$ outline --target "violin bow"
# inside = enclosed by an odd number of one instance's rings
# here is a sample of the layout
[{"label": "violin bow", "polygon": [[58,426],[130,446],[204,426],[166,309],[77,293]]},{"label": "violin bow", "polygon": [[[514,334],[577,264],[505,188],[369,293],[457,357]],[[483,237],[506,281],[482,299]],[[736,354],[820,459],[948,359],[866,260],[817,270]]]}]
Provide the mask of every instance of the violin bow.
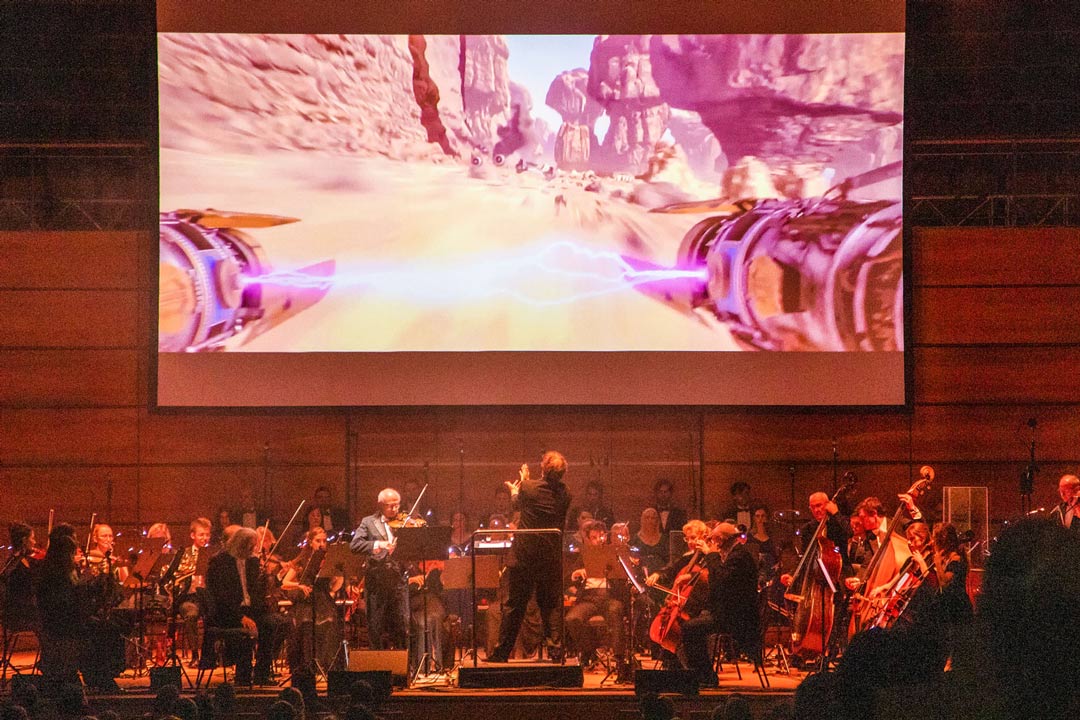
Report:
[{"label": "violin bow", "polygon": [[84,551],[84,555],[88,555],[92,539],[93,531],[96,521],[97,513],[93,512],[90,524],[90,531],[89,531],[85,549]]},{"label": "violin bow", "polygon": [[301,500],[289,521],[268,554],[272,555],[275,553],[277,548],[285,536],[306,502],[306,500]]},{"label": "violin bow", "polygon": [[428,488],[428,484],[425,484],[406,516],[408,518],[413,516],[415,511],[418,506],[421,499]]}]

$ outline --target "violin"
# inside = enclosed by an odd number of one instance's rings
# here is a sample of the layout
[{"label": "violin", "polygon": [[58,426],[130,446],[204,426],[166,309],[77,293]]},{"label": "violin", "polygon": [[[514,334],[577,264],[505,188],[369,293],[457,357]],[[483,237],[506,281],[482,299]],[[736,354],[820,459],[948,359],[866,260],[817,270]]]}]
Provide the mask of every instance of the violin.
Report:
[{"label": "violin", "polygon": [[405,512],[401,512],[393,519],[387,523],[391,529],[400,529],[404,527],[425,527],[429,524],[423,517],[413,516],[409,513]]}]

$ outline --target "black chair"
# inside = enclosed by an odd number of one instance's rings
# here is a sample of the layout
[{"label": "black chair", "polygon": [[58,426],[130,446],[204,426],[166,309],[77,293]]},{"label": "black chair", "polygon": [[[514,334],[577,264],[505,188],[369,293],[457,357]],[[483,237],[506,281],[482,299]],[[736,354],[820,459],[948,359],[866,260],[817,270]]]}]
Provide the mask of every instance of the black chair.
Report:
[{"label": "black chair", "polygon": [[[216,670],[221,667],[222,683],[228,682],[226,653],[231,646],[239,645],[246,648],[250,651],[250,637],[244,628],[224,628],[206,627],[204,631],[203,653],[200,660],[195,682],[195,689],[199,690],[205,678],[207,688],[211,683]],[[205,651],[208,647],[212,649],[210,653],[211,657],[207,659]],[[251,663],[250,658],[245,658],[246,662]]]}]

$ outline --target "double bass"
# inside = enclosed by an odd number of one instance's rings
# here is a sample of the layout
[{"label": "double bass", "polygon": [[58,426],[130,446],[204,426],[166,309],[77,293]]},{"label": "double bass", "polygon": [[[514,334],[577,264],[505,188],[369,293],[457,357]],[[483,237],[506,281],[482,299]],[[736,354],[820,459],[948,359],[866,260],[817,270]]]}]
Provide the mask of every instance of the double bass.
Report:
[{"label": "double bass", "polygon": [[[902,534],[893,532],[900,528],[900,522],[905,506],[901,504],[888,524],[884,542],[879,545],[871,560],[863,570],[860,585],[864,593],[884,584],[894,577],[910,554],[907,541]],[[849,635],[869,627],[874,621],[881,608],[864,600],[853,609]],[[930,489],[935,476],[933,468],[929,466],[923,466],[920,470],[920,478],[906,492],[913,500],[917,500]]]},{"label": "double bass", "polygon": [[[808,542],[799,564],[792,575],[792,581],[784,595],[785,599],[795,604],[792,620],[791,638],[793,654],[801,656],[824,655],[833,626],[835,609],[834,597],[839,588],[843,560],[839,549],[825,534],[826,523],[829,517],[827,513]],[[834,503],[853,488],[857,481],[855,474],[849,471],[844,474],[841,485],[829,501]]]}]

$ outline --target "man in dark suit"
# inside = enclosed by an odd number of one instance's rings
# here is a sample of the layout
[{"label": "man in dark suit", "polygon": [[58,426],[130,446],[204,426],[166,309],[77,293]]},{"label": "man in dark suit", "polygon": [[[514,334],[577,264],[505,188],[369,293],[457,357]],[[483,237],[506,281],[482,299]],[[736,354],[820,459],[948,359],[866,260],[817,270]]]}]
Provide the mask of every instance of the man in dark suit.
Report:
[{"label": "man in dark suit", "polygon": [[688,668],[697,672],[699,681],[705,686],[714,686],[718,683],[707,648],[707,639],[710,634],[718,632],[730,635],[740,651],[756,658],[760,652],[760,634],[757,595],[757,570],[756,563],[743,544],[737,526],[723,521],[715,527],[707,538],[694,541],[697,549],[704,553],[704,565],[708,572],[708,586],[709,590],[707,607],[701,614],[682,623],[683,640]]},{"label": "man in dark suit", "polygon": [[[236,665],[236,682],[240,685],[252,685],[252,650],[259,635],[269,638],[271,633],[266,624],[265,610],[266,588],[265,578],[255,553],[258,536],[254,529],[239,527],[227,540],[224,551],[212,558],[207,569],[206,584],[209,603],[208,627],[223,630],[237,630],[226,637],[226,663]],[[254,683],[269,684],[271,643],[262,643],[267,647],[264,653],[260,647],[259,657],[255,666]],[[205,642],[200,666],[205,667],[213,656]]]},{"label": "man in dark suit", "polygon": [[372,649],[407,649],[407,633],[409,613],[408,593],[404,567],[392,557],[396,544],[395,530],[389,524],[397,518],[400,508],[400,494],[392,488],[385,488],[378,495],[379,510],[363,518],[354,532],[350,545],[351,550],[367,557],[365,584],[369,642]]},{"label": "man in dark suit", "polygon": [[[494,662],[507,662],[514,645],[531,596],[534,591],[541,613],[545,639],[551,660],[561,661],[563,657],[561,612],[562,590],[560,540],[557,534],[522,534],[515,537],[508,557],[509,595],[500,626],[499,643],[487,660]],[[519,529],[562,529],[571,499],[563,480],[567,467],[566,459],[558,452],[548,451],[541,460],[541,480],[530,479],[528,465],[522,465],[517,482],[507,482],[513,508],[520,511]]]},{"label": "man in dark suit", "polygon": [[347,511],[343,508],[334,505],[330,487],[321,485],[315,492],[311,507],[307,517],[309,530],[320,527],[325,531],[331,541],[343,532],[347,530],[350,524]]},{"label": "man in dark suit", "polygon": [[1080,521],[1077,517],[1080,513],[1080,479],[1076,475],[1066,474],[1060,479],[1058,489],[1062,502],[1051,511],[1050,516],[1053,521],[1068,530],[1080,533]]},{"label": "man in dark suit", "polygon": [[669,532],[680,531],[689,519],[686,510],[674,505],[674,484],[670,479],[662,478],[655,482],[653,493],[654,499],[652,507],[656,509],[660,518],[661,532],[665,538],[669,538]]}]

